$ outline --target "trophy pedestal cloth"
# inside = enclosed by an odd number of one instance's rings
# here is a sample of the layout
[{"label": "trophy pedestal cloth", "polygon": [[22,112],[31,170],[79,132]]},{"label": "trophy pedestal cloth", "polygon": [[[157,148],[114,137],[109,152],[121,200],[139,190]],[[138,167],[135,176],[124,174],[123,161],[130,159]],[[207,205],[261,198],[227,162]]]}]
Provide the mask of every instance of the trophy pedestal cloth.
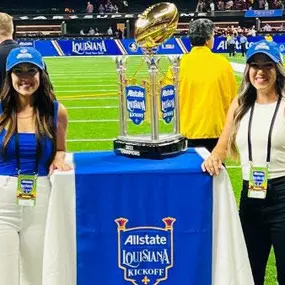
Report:
[{"label": "trophy pedestal cloth", "polygon": [[[180,134],[178,86],[179,70],[179,56],[173,56],[169,58],[172,74],[171,78],[166,79],[166,75],[160,68],[160,57],[155,54],[156,51],[162,43],[172,36],[177,27],[179,15],[175,4],[163,2],[154,5],[145,10],[139,17],[135,25],[135,37],[136,41],[145,54],[139,66],[131,79],[127,78],[126,73],[127,69],[126,67],[127,57],[123,56],[116,58],[117,71],[119,82],[119,100],[120,132],[118,137],[114,142],[114,150],[116,154],[126,156],[158,159],[179,154],[187,148],[187,144],[185,138]],[[139,75],[139,71],[143,65],[147,67],[148,78],[146,78],[145,73]],[[138,83],[140,77],[145,78]]]}]

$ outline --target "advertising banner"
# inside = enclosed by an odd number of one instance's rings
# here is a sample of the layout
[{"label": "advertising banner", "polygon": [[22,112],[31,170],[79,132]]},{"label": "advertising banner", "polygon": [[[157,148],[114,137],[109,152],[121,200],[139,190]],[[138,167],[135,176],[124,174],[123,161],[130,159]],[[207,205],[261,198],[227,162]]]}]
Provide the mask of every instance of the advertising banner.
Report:
[{"label": "advertising banner", "polygon": [[[44,56],[104,56],[133,55],[143,55],[143,50],[138,45],[134,39],[125,39],[121,40],[117,39],[103,39],[81,40],[73,39],[75,40],[67,40],[64,39],[60,40],[24,40],[18,41],[19,45],[25,47],[30,46],[34,47]],[[186,37],[180,38],[172,38],[167,41],[157,48],[156,53],[161,55],[182,54],[187,54],[191,49],[190,39]],[[227,41],[225,36],[220,36],[215,38],[213,52],[220,53],[228,53],[228,48]],[[285,51],[285,36],[273,36],[273,40],[279,45],[282,53]],[[250,35],[246,44],[246,50],[253,43],[261,40],[265,38],[262,36],[251,37]],[[239,37],[237,37],[235,48],[236,52],[241,52],[241,47]]]}]

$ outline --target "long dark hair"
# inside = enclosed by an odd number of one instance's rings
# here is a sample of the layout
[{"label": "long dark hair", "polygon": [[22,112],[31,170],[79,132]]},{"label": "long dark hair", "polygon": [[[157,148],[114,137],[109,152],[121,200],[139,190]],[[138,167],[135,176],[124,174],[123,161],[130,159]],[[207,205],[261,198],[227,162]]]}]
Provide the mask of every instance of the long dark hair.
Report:
[{"label": "long dark hair", "polygon": [[[34,96],[34,102],[33,106],[36,117],[36,133],[37,143],[40,147],[39,151],[42,152],[41,148],[40,141],[43,136],[46,136],[51,139],[52,143],[52,148],[53,153],[52,157],[54,156],[56,149],[56,128],[54,125],[54,102],[56,99],[53,89],[53,87],[48,75],[44,70],[40,70],[40,82],[39,87],[35,93],[31,96]],[[16,99],[17,93],[12,85],[11,71],[7,73],[2,90],[0,96],[1,103],[3,112],[0,115],[0,131],[1,133],[5,127],[6,133],[2,142],[2,154],[5,159],[7,145],[12,136],[16,131],[17,105],[17,101]]]},{"label": "long dark hair", "polygon": [[[234,117],[233,126],[229,141],[229,145],[228,150],[229,150],[229,154],[233,156],[233,157],[237,157],[238,153],[235,142],[237,133],[241,120],[251,107],[255,103],[257,95],[256,90],[250,81],[249,76],[249,65],[247,62],[244,72],[244,76],[239,90],[238,99],[238,106],[234,113]],[[278,96],[284,96],[285,92],[285,71],[281,62],[276,65],[277,80],[276,81],[276,89]]]}]

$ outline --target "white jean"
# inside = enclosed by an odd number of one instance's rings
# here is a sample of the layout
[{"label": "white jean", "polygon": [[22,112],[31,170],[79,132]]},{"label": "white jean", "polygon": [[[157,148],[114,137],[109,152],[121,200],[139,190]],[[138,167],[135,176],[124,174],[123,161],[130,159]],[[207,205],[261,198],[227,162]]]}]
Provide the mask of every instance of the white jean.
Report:
[{"label": "white jean", "polygon": [[16,205],[16,199],[17,177],[0,176],[0,285],[42,285],[43,252],[46,221],[47,212],[51,186],[47,177],[38,177],[37,184],[37,198],[35,207],[24,207]]}]

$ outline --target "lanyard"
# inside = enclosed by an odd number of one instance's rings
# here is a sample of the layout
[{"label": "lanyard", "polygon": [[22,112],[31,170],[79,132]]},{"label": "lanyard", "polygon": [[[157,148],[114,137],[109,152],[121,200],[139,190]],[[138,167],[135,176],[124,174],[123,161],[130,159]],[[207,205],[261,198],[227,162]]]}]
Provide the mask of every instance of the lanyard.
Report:
[{"label": "lanyard", "polygon": [[[19,174],[21,173],[20,160],[20,152],[19,137],[18,130],[17,117],[16,120],[16,125],[15,138],[15,142],[16,160],[16,168]],[[36,139],[36,157],[35,166],[35,170],[33,174],[37,175],[39,170],[40,150],[39,152],[40,148],[40,147],[38,139]]]},{"label": "lanyard", "polygon": [[[273,127],[276,117],[281,101],[281,96],[279,96],[274,113],[272,118],[268,135],[267,149],[267,153],[266,162],[268,163],[270,162],[271,154],[271,139]],[[252,120],[254,109],[255,104],[254,103],[251,109],[248,127],[248,148],[249,162],[252,162],[252,151],[251,136],[251,132]]]}]

